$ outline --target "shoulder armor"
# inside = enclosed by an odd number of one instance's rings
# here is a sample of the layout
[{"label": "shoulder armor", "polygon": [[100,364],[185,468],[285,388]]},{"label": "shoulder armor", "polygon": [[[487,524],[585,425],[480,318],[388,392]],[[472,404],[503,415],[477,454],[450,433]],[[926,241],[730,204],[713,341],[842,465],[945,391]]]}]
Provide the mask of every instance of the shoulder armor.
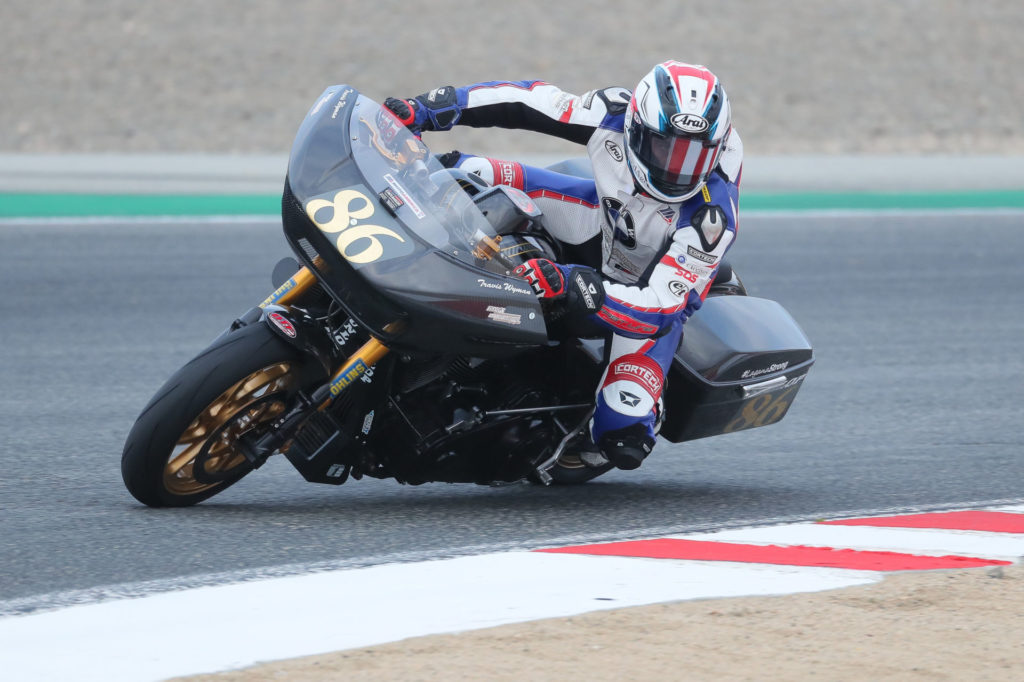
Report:
[{"label": "shoulder armor", "polygon": [[696,211],[691,218],[691,224],[696,230],[706,251],[712,251],[718,244],[727,227],[727,217],[721,207],[716,205],[705,205]]}]

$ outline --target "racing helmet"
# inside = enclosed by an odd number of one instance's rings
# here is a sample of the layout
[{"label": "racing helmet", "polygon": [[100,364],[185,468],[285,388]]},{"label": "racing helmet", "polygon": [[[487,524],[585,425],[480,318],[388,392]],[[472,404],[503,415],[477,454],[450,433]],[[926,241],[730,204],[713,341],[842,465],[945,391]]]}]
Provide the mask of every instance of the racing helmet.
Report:
[{"label": "racing helmet", "polygon": [[645,192],[662,201],[672,203],[684,201],[699,192],[717,164],[726,139],[731,129],[731,113],[727,96],[717,77],[703,66],[667,61],[654,67],[637,85],[627,110],[624,128],[627,164],[638,186]]}]

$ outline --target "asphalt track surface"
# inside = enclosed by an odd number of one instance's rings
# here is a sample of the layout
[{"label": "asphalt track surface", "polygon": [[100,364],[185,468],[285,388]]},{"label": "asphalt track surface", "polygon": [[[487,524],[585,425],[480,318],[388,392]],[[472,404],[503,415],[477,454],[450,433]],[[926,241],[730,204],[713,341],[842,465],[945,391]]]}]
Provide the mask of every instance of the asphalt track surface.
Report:
[{"label": "asphalt track surface", "polygon": [[280,457],[216,498],[191,509],[153,510],[136,503],[122,486],[118,464],[123,441],[136,415],[167,376],[205,346],[232,318],[270,293],[269,271],[287,249],[278,226],[266,221],[249,223],[115,222],[0,224],[0,387],[0,612],[21,612],[56,601],[42,595],[131,583],[128,593],[329,566],[360,565],[518,547],[729,527],[778,519],[810,519],[887,509],[936,509],[1024,499],[1022,356],[1019,343],[1024,336],[1024,213],[995,214],[805,215],[747,215],[731,257],[753,295],[774,298],[791,310],[815,345],[817,362],[787,417],[778,425],[677,446],[662,442],[640,471],[614,472],[578,488],[431,484],[411,488],[388,481],[353,481],[339,488],[308,484]]}]

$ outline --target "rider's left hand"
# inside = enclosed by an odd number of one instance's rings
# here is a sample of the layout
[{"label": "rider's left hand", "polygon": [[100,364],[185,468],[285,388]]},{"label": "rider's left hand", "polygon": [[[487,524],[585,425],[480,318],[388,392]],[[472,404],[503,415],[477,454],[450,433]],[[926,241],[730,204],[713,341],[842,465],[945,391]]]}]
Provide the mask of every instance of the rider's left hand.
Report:
[{"label": "rider's left hand", "polygon": [[415,100],[408,100],[389,97],[384,101],[384,107],[394,114],[398,121],[414,132],[419,132],[416,122],[416,110],[418,106]]}]

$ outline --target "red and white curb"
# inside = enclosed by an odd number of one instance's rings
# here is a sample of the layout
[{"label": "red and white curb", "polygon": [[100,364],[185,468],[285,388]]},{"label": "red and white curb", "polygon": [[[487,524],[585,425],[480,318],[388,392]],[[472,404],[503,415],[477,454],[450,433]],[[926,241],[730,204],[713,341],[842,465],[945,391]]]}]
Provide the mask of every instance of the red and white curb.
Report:
[{"label": "red and white curb", "polygon": [[38,614],[0,618],[0,678],[7,680],[149,680],[242,667],[259,662],[367,646],[413,637],[669,601],[811,592],[877,582],[888,571],[964,568],[1007,565],[1024,557],[1024,506],[994,509],[801,523],[622,542],[590,544],[342,570],[193,589],[66,608]]}]

